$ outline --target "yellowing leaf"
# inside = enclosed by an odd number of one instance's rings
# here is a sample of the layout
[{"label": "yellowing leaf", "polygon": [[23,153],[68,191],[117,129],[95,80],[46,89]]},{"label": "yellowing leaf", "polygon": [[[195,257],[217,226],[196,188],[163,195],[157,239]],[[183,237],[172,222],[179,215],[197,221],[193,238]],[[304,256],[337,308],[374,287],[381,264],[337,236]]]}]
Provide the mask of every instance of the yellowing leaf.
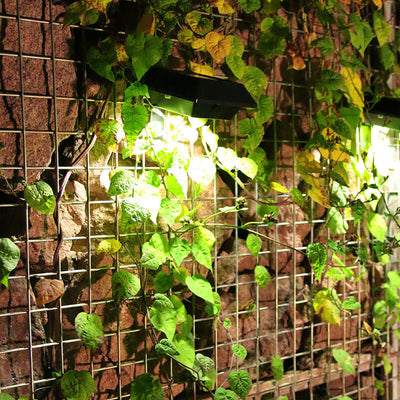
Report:
[{"label": "yellowing leaf", "polygon": [[342,76],[343,76],[345,80],[345,84],[347,88],[349,93],[345,95],[353,104],[361,110],[361,116],[363,120],[364,96],[362,89],[362,83],[360,78],[358,74],[354,72],[348,67],[343,67],[340,72]]},{"label": "yellowing leaf", "polygon": [[204,38],[197,38],[191,43],[191,47],[195,50],[204,51],[206,48],[206,42]]},{"label": "yellowing leaf", "polygon": [[329,148],[318,148],[321,154],[324,158],[336,161],[343,161],[347,162],[350,160],[350,156],[345,152],[342,144],[339,144],[342,140],[340,136],[334,131],[330,128],[325,128],[322,132],[322,134],[327,141],[331,143],[340,142],[335,144]]},{"label": "yellowing leaf", "polygon": [[283,193],[290,193],[290,191],[278,183],[276,182],[271,182],[270,185],[271,189],[272,189],[278,192]]},{"label": "yellowing leaf", "polygon": [[217,7],[219,13],[222,14],[230,14],[234,13],[234,10],[229,3],[224,0],[215,0],[217,1],[212,1],[211,4],[212,7]]},{"label": "yellowing leaf", "polygon": [[304,60],[302,56],[298,55],[292,50],[288,50],[288,54],[292,65],[290,66],[295,70],[302,70],[306,68],[306,65]]},{"label": "yellowing leaf", "polygon": [[115,253],[120,250],[121,246],[122,246],[120,242],[118,240],[114,239],[104,239],[99,243],[97,248],[96,250],[96,254],[105,253],[111,254]]},{"label": "yellowing leaf", "polygon": [[386,0],[372,0],[373,4],[374,3],[378,10],[380,10],[382,8],[383,4]]},{"label": "yellowing leaf", "polygon": [[321,172],[321,165],[320,163],[316,161],[314,155],[308,150],[307,150],[300,152],[297,158],[297,170],[303,177],[308,174]]},{"label": "yellowing leaf", "polygon": [[152,35],[154,35],[155,29],[155,21],[156,19],[154,14],[149,14],[147,13],[143,15],[139,21],[137,26],[137,30]]},{"label": "yellowing leaf", "polygon": [[326,208],[330,208],[331,207],[329,199],[329,196],[325,189],[323,185],[320,184],[318,179],[314,177],[313,181],[318,183],[319,184],[312,185],[311,189],[308,190],[307,194],[316,202]]},{"label": "yellowing leaf", "polygon": [[214,76],[214,72],[212,67],[208,65],[204,65],[192,62],[193,61],[190,61],[190,65],[191,69],[194,73],[209,76]]},{"label": "yellowing leaf", "polygon": [[321,318],[326,322],[336,325],[340,325],[340,310],[336,304],[335,304],[331,295],[330,290],[326,289],[322,289],[317,293],[313,302],[313,306],[316,313],[321,315]]},{"label": "yellowing leaf", "polygon": [[231,46],[231,42],[229,38],[216,32],[209,32],[206,37],[206,47],[213,59],[217,63],[221,63],[226,56],[230,53]]}]

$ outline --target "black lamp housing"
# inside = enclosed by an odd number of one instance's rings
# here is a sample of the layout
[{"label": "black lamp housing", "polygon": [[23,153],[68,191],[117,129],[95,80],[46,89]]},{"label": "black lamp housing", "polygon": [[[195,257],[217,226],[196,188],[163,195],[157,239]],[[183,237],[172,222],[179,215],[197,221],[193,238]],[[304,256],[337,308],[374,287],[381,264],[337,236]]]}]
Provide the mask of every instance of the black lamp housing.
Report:
[{"label": "black lamp housing", "polygon": [[240,108],[256,108],[257,104],[242,84],[219,78],[199,75],[186,74],[180,71],[171,70],[162,67],[154,66],[148,70],[146,74],[142,77],[141,82],[147,85],[149,89],[150,99],[153,105],[166,110],[176,113],[199,118],[222,119],[227,120],[232,119]]},{"label": "black lamp housing", "polygon": [[[385,97],[375,103],[371,103],[367,114],[366,115],[366,122],[372,125],[377,125],[386,127],[392,129],[396,130],[400,130],[400,98],[393,98]],[[368,97],[366,100],[368,101]]]}]

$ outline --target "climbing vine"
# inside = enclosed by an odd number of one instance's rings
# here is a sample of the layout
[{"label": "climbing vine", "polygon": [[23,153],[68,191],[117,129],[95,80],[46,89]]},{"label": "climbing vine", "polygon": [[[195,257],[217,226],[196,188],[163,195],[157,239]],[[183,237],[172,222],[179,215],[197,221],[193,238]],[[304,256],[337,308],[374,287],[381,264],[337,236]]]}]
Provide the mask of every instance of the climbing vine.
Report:
[{"label": "climbing vine", "polygon": [[[265,242],[279,242],[256,228],[261,227],[274,228],[281,205],[293,204],[307,211],[316,206],[325,209],[326,222],[321,236],[303,251],[313,272],[313,306],[315,317],[338,326],[343,316],[361,308],[359,298],[337,294],[337,282],[355,282],[365,279],[372,262],[388,263],[388,257],[400,244],[400,236],[387,236],[387,218],[400,227],[399,210],[393,213],[384,202],[385,176],[376,168],[368,139],[360,148],[356,142],[357,129],[366,121],[369,108],[383,96],[399,96],[399,89],[391,90],[387,84],[389,77],[400,73],[397,63],[400,34],[393,35],[392,28],[383,15],[383,0],[347,1],[324,0],[295,2],[275,0],[203,1],[198,2],[169,0],[127,2],[107,0],[81,0],[68,5],[63,26],[81,25],[84,29],[99,28],[106,33],[98,36],[87,50],[85,60],[100,83],[122,98],[119,118],[107,116],[104,106],[99,118],[91,128],[92,136],[87,152],[97,138],[109,151],[133,162],[133,169],[115,169],[103,180],[109,195],[119,206],[120,237],[101,240],[96,249],[97,254],[108,253],[115,259],[111,286],[113,301],[119,306],[125,302],[140,302],[150,328],[149,334],[161,366],[159,378],[147,373],[135,377],[131,387],[131,399],[161,399],[172,396],[172,378],[163,361],[167,358],[189,372],[189,378],[216,399],[246,399],[252,388],[251,376],[244,370],[235,371],[230,367],[228,380],[217,387],[217,372],[213,359],[196,351],[192,316],[187,310],[187,298],[202,302],[206,313],[230,335],[231,319],[221,319],[221,299],[213,284],[213,252],[216,230],[235,227],[245,233],[248,250],[257,260]],[[223,145],[208,120],[169,115],[153,107],[148,88],[141,80],[153,65],[178,65],[185,72],[211,76],[224,74],[228,79],[240,81],[258,104],[256,110],[245,110],[239,121],[240,145],[233,148]],[[269,72],[277,66],[299,76],[308,86],[312,119],[304,146],[296,157],[296,170],[302,180],[300,187],[287,188],[272,179],[273,166],[261,144],[268,126],[274,117],[275,100],[270,95]],[[372,317],[360,327],[372,340],[377,357],[382,361],[387,375],[391,368],[380,333],[398,320],[400,273],[391,270],[384,286],[384,297],[374,304]],[[214,214],[201,217],[201,195],[221,171],[241,189],[234,205],[219,208]],[[75,318],[75,332],[92,355],[99,351],[104,338],[102,321],[97,314],[81,312]],[[41,213],[58,217],[57,207],[63,192],[56,195],[45,182],[36,182],[25,187],[24,197],[27,204]],[[96,388],[89,372],[70,370],[58,379],[66,399],[88,399]],[[2,239],[0,246],[0,278],[5,286],[20,257],[18,248],[10,239]],[[217,215],[242,214],[251,204],[257,205],[258,218],[236,225],[217,223]],[[345,350],[333,348],[330,355],[349,374],[355,373],[354,359]],[[272,279],[265,265],[256,265],[253,280],[265,291]],[[283,360],[277,354],[270,360],[273,379],[278,382],[285,374]],[[246,20],[253,30],[244,38],[237,36],[236,17]],[[246,348],[231,339],[232,357],[242,360],[247,356]],[[361,224],[366,227],[372,237],[349,239]],[[117,253],[129,257],[133,267],[122,268],[117,261]],[[248,188],[256,182],[260,191],[256,197]],[[286,199],[282,202],[276,200],[278,193]],[[302,31],[302,35],[294,32],[295,25]],[[164,391],[161,380],[168,385]],[[51,300],[44,295],[44,303]],[[370,128],[364,127],[367,136]]]}]

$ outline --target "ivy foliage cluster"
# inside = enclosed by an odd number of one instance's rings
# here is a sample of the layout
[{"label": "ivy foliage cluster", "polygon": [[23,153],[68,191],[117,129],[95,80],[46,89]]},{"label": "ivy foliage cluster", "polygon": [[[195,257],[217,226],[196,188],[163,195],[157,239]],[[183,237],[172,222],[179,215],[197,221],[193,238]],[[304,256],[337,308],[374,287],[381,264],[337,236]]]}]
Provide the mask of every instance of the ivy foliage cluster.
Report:
[{"label": "ivy foliage cluster", "polygon": [[[114,169],[108,177],[108,195],[118,200],[121,232],[130,234],[120,238],[106,238],[98,244],[96,252],[109,254],[115,261],[111,285],[113,299],[117,305],[127,302],[141,302],[144,314],[151,328],[149,332],[161,364],[166,358],[189,372],[190,379],[216,399],[246,399],[253,388],[248,370],[232,370],[233,361],[245,360],[248,352],[244,346],[231,340],[232,361],[227,382],[219,383],[213,358],[196,351],[192,316],[187,310],[186,298],[188,293],[204,304],[205,312],[231,336],[232,320],[220,317],[221,299],[212,282],[215,231],[229,227],[245,231],[248,250],[257,260],[265,242],[274,239],[257,231],[257,227],[272,227],[277,221],[280,203],[272,202],[277,192],[306,211],[313,203],[325,209],[326,223],[319,241],[308,244],[305,254],[313,274],[313,306],[315,317],[334,325],[340,325],[343,316],[361,309],[360,299],[336,292],[337,282],[356,282],[364,279],[371,262],[388,263],[388,257],[399,244],[399,236],[387,236],[387,220],[399,225],[398,212],[390,212],[384,200],[385,177],[376,169],[368,140],[361,152],[356,146],[356,129],[366,120],[367,98],[374,101],[385,95],[399,96],[399,90],[391,92],[386,82],[391,74],[399,74],[396,55],[400,49],[399,31],[394,38],[391,25],[384,18],[382,0],[323,0],[295,2],[275,0],[201,1],[154,0],[130,2],[106,0],[81,0],[71,3],[65,12],[64,25],[101,28],[109,33],[87,50],[86,61],[101,83],[124,89],[120,119],[100,118],[93,127],[94,135],[112,152],[133,160],[134,169]],[[177,58],[188,72],[212,76],[217,72],[242,83],[257,102],[257,109],[239,120],[240,145],[236,150],[223,145],[206,120],[166,115],[152,106],[148,88],[140,80],[151,67],[157,64],[167,66]],[[274,115],[275,101],[268,95],[270,86],[268,71],[276,63],[307,83],[312,99],[312,122],[307,143],[296,157],[296,168],[303,181],[301,188],[287,188],[271,180],[271,164],[261,144],[266,126]],[[363,330],[370,337],[388,374],[391,368],[380,333],[399,318],[400,274],[391,271],[384,286],[384,298],[375,303],[370,321],[364,321]],[[222,171],[236,182],[243,194],[234,205],[220,208],[212,215],[200,217],[201,201],[196,200],[213,182],[218,171]],[[162,368],[159,378],[147,373],[135,377],[131,387],[131,400],[165,398],[171,394],[172,378]],[[81,312],[75,318],[75,329],[84,346],[93,354],[101,351],[104,335],[100,316]],[[88,399],[96,388],[90,372],[69,370],[59,380],[66,399]],[[57,213],[57,197],[45,182],[36,182],[25,188],[24,199],[32,209],[47,215]],[[0,244],[0,281],[7,286],[8,276],[16,267],[20,256],[18,246],[5,237]],[[236,227],[216,223],[216,216],[244,212],[252,201],[257,202],[258,218]],[[330,354],[346,373],[353,374],[357,368],[352,356],[343,349],[332,348]],[[237,34],[235,16],[254,22],[254,39],[245,43]],[[265,291],[272,280],[265,265],[256,265],[253,280]],[[284,361],[276,354],[271,360],[271,375],[276,383],[285,376]],[[372,238],[347,239],[361,222],[365,224]],[[261,189],[257,200],[247,189],[246,182],[256,181]],[[134,268],[119,266],[117,253],[130,256]],[[290,28],[294,22],[303,30],[303,36],[298,36]],[[204,268],[204,275],[189,267],[194,261]],[[131,17],[131,23],[120,26],[124,11]],[[378,64],[374,71],[367,62],[371,55]],[[143,171],[141,162],[144,158],[151,167]],[[362,183],[359,189],[354,188],[354,176]],[[383,202],[385,210],[380,213],[378,205]]]}]

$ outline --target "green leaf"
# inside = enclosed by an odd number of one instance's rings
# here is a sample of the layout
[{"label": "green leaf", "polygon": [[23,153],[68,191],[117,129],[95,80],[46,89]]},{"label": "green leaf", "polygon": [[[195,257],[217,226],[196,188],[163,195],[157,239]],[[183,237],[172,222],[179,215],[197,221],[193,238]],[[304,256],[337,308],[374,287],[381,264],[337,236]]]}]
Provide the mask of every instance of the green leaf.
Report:
[{"label": "green leaf", "polygon": [[347,232],[348,228],[348,224],[345,220],[342,213],[337,209],[335,207],[331,207],[329,210],[327,218],[327,225],[332,234],[344,234]]},{"label": "green leaf", "polygon": [[286,46],[287,42],[285,38],[280,36],[272,35],[269,33],[262,33],[259,38],[257,50],[260,51],[265,58],[268,59],[282,55],[285,51]]},{"label": "green leaf", "polygon": [[211,252],[209,246],[203,242],[194,242],[191,249],[194,257],[198,263],[205,266],[212,271],[212,263]]},{"label": "green leaf", "polygon": [[0,275],[1,283],[8,287],[8,277],[10,273],[15,269],[19,261],[20,257],[20,250],[18,246],[8,238],[2,238],[0,241]]},{"label": "green leaf", "polygon": [[213,180],[215,176],[216,172],[216,168],[214,162],[210,158],[206,157],[195,157],[190,159],[189,167],[188,172],[189,177],[195,182],[199,184],[204,188],[210,184]]},{"label": "green leaf", "polygon": [[351,374],[354,374],[355,370],[352,357],[344,350],[342,349],[338,349],[334,348],[336,349],[332,349],[332,354],[337,363],[339,363],[339,364],[343,370]]},{"label": "green leaf", "polygon": [[336,72],[332,70],[322,70],[321,77],[321,83],[329,90],[334,91],[345,88],[345,82],[344,78],[341,74]]},{"label": "green leaf", "polygon": [[380,46],[382,47],[384,44],[389,42],[392,34],[392,28],[388,22],[386,22],[384,15],[377,11],[375,11],[373,15],[373,24],[376,35]]},{"label": "green leaf", "polygon": [[216,316],[220,314],[221,310],[221,299],[218,293],[217,292],[213,292],[214,303],[213,304],[209,303],[206,305],[205,310],[209,316]]},{"label": "green leaf", "polygon": [[123,199],[121,206],[122,218],[126,223],[131,224],[136,224],[141,223],[147,221],[150,217],[151,213],[149,209],[145,207],[137,200],[131,197]]},{"label": "green leaf", "polygon": [[155,298],[150,310],[150,320],[153,325],[156,329],[161,331],[165,333],[166,337],[170,340],[172,340],[174,336],[177,322],[176,323],[177,317],[176,312],[173,303],[169,299],[169,298],[162,294],[156,293]]},{"label": "green leaf", "polygon": [[210,250],[211,250],[216,240],[214,235],[211,231],[207,229],[202,226],[198,226],[196,229],[195,237],[194,238],[194,242],[199,243],[203,243],[208,246]]},{"label": "green leaf", "polygon": [[140,262],[141,266],[152,270],[157,270],[160,266],[166,262],[166,257],[164,253],[151,246],[149,243],[145,243],[143,247],[143,253]]},{"label": "green leaf", "polygon": [[154,233],[149,242],[150,245],[158,251],[162,253],[166,258],[169,254],[169,244],[167,239],[166,236],[162,235],[158,233]]},{"label": "green leaf", "polygon": [[389,43],[385,43],[380,49],[380,60],[386,71],[391,71],[396,64],[396,58],[391,45]]},{"label": "green leaf", "polygon": [[205,356],[201,353],[197,353],[195,360],[195,369],[198,370],[200,369],[200,379],[206,386],[209,390],[213,390],[215,385],[216,377],[216,373],[215,364],[213,360],[209,357]]},{"label": "green leaf", "polygon": [[237,159],[237,166],[238,170],[251,179],[253,179],[256,177],[258,170],[258,165],[251,159],[246,157],[242,157]]},{"label": "green leaf", "polygon": [[332,324],[340,325],[340,310],[337,305],[333,300],[333,296],[331,295],[331,291],[328,289],[321,289],[316,295],[313,304],[314,309],[317,314],[321,314],[321,318],[325,321]]},{"label": "green leaf", "polygon": [[178,269],[184,259],[189,255],[191,251],[191,247],[190,243],[183,239],[182,240],[177,237],[173,237],[175,238],[172,238],[169,244],[169,250],[171,255],[174,259],[178,267]]},{"label": "green leaf", "polygon": [[247,13],[248,14],[261,8],[261,1],[259,0],[239,0],[239,2],[246,14]]},{"label": "green leaf", "polygon": [[247,237],[246,240],[246,244],[251,253],[254,257],[257,257],[262,247],[262,241],[260,237],[254,234],[250,233]]},{"label": "green leaf", "polygon": [[326,265],[327,258],[327,254],[325,246],[320,243],[312,243],[307,246],[307,256],[313,268],[315,275],[315,279],[319,279]]},{"label": "green leaf", "polygon": [[310,45],[317,47],[323,57],[327,57],[332,55],[334,53],[335,47],[332,41],[329,37],[325,36],[323,37],[322,37],[312,41]]},{"label": "green leaf", "polygon": [[140,281],[138,277],[132,273],[126,270],[121,270],[114,273],[112,277],[112,289],[113,297],[117,303],[126,300],[131,297],[136,295],[140,289]]},{"label": "green leaf", "polygon": [[368,45],[374,37],[370,24],[366,21],[362,20],[357,13],[352,13],[349,17],[348,23],[354,26],[350,31],[350,40],[352,45],[358,50],[362,57],[364,57],[364,52]]},{"label": "green leaf", "polygon": [[182,189],[182,187],[178,182],[175,176],[173,175],[168,175],[166,178],[166,186],[168,190],[169,191],[176,197],[181,200],[184,200],[186,196]]},{"label": "green leaf", "polygon": [[232,344],[232,351],[234,355],[242,360],[244,360],[245,359],[247,355],[247,351],[245,347],[241,345],[237,344]]},{"label": "green leaf", "polygon": [[228,328],[232,327],[232,323],[230,319],[228,318],[226,318],[223,322],[223,326],[226,328]]},{"label": "green leaf", "polygon": [[75,329],[78,335],[81,339],[83,343],[89,350],[94,351],[98,349],[102,342],[104,337],[103,328],[101,320],[99,316],[95,314],[88,314],[84,312],[80,312],[75,319]]},{"label": "green leaf", "polygon": [[237,400],[238,398],[236,394],[232,391],[221,387],[217,389],[215,393],[215,400]]},{"label": "green leaf", "polygon": [[133,99],[131,98],[137,98],[142,96],[145,97],[149,97],[148,86],[138,81],[136,81],[130,85],[125,89],[124,94],[124,100],[125,102],[131,100]]},{"label": "green leaf", "polygon": [[70,370],[65,372],[60,381],[62,391],[64,395],[67,400],[87,400],[91,397],[94,392],[96,387],[94,380],[91,375],[88,371],[80,371]]},{"label": "green leaf", "polygon": [[255,114],[255,118],[258,124],[262,125],[263,124],[267,122],[272,116],[274,111],[273,98],[267,95],[263,95],[259,98],[258,102],[258,106],[257,111]]},{"label": "green leaf", "polygon": [[161,59],[163,52],[162,40],[158,37],[142,32],[136,32],[128,35],[125,44],[125,50],[128,56],[132,58],[132,65],[138,80],[140,80],[150,67],[157,63]]},{"label": "green leaf", "polygon": [[366,208],[365,203],[358,199],[351,204],[351,207],[353,215],[354,220],[354,224],[357,224],[363,217],[366,210]]},{"label": "green leaf", "polygon": [[265,287],[269,284],[270,280],[270,275],[268,271],[264,266],[258,265],[255,267],[254,274],[255,280],[260,287]]},{"label": "green leaf", "polygon": [[126,136],[129,144],[133,146],[133,140],[137,138],[138,134],[145,128],[149,120],[149,114],[147,109],[144,105],[138,104],[132,105],[131,100],[125,101],[122,105],[122,110],[123,128],[126,133]]},{"label": "green leaf", "polygon": [[112,68],[113,64],[117,62],[117,54],[114,45],[110,41],[106,39],[100,43],[100,46],[94,47],[89,48],[86,54],[86,60],[90,67],[99,75],[103,77],[112,82],[114,82],[115,78]]},{"label": "green leaf", "polygon": [[229,374],[228,379],[229,385],[232,390],[242,399],[246,399],[250,391],[252,386],[252,382],[248,371],[244,370],[234,371]]},{"label": "green leaf", "polygon": [[114,119],[103,118],[96,121],[95,128],[95,134],[99,139],[107,148],[109,150],[117,154],[119,144],[125,136],[125,134],[119,121]]},{"label": "green leaf", "polygon": [[122,245],[121,244],[117,239],[103,239],[98,245],[96,249],[96,254],[107,253],[107,254],[111,254],[115,253],[119,251]]},{"label": "green leaf", "polygon": [[186,284],[191,292],[197,296],[202,298],[209,303],[214,304],[214,300],[213,291],[210,283],[202,275],[196,274],[195,275],[186,277]]},{"label": "green leaf", "polygon": [[335,267],[330,267],[326,273],[326,276],[339,281],[345,278],[346,276],[342,268]]},{"label": "green leaf", "polygon": [[162,198],[159,213],[167,223],[170,227],[171,226],[175,223],[175,219],[180,215],[182,211],[182,207],[178,200],[173,200],[166,198]]},{"label": "green leaf", "polygon": [[374,304],[373,309],[373,317],[374,327],[379,330],[383,329],[386,324],[388,316],[386,304],[384,300],[380,300]]},{"label": "green leaf", "polygon": [[0,400],[14,400],[14,398],[10,395],[6,393],[0,393]]},{"label": "green leaf", "polygon": [[284,367],[283,362],[280,357],[279,355],[275,355],[272,357],[271,366],[271,367],[274,377],[275,380],[278,381],[282,379],[284,375]]},{"label": "green leaf", "polygon": [[367,227],[370,232],[374,237],[382,242],[385,240],[387,229],[387,225],[385,220],[383,216],[377,213],[370,212],[369,214],[368,212],[367,223]]},{"label": "green leaf", "polygon": [[164,393],[162,389],[162,385],[159,379],[153,380],[153,375],[149,373],[145,373],[136,377],[132,383],[131,388],[131,400],[164,400]]},{"label": "green leaf", "polygon": [[225,61],[228,66],[237,79],[242,79],[245,71],[246,65],[241,56],[232,54],[230,54],[225,57]]},{"label": "green leaf", "polygon": [[130,171],[126,170],[120,170],[115,172],[111,179],[110,184],[108,191],[108,196],[114,196],[127,193],[132,193],[135,183],[135,179],[133,175]]},{"label": "green leaf", "polygon": [[391,285],[392,285],[398,289],[400,289],[400,273],[397,271],[389,271],[387,275]]},{"label": "green leaf", "polygon": [[194,338],[190,332],[185,334],[181,333],[180,334],[176,334],[173,340],[173,343],[180,353],[181,354],[174,357],[183,364],[191,368],[193,367],[195,360]]},{"label": "green leaf", "polygon": [[260,144],[262,140],[264,134],[264,130],[262,125],[258,124],[258,122],[253,118],[244,118],[239,121],[239,130],[242,135],[249,136],[244,140],[242,141],[243,147],[250,152],[252,152],[256,150]]},{"label": "green leaf", "polygon": [[161,271],[157,273],[157,274],[154,281],[156,292],[160,293],[164,293],[171,289],[173,287],[174,281],[174,276],[163,271]]},{"label": "green leaf", "polygon": [[39,212],[46,215],[50,215],[53,214],[56,204],[56,200],[52,189],[46,182],[38,181],[33,184],[25,187],[24,192],[24,196],[25,200],[30,207]]},{"label": "green leaf", "polygon": [[354,296],[350,296],[348,299],[343,301],[342,306],[345,309],[356,310],[361,309],[361,304],[356,300]]},{"label": "green leaf", "polygon": [[290,192],[291,197],[295,203],[299,205],[300,207],[304,207],[305,203],[304,197],[302,193],[299,189],[295,188],[293,188]]},{"label": "green leaf", "polygon": [[259,97],[263,94],[267,86],[267,79],[264,73],[258,68],[254,66],[247,65],[245,68],[242,79],[243,83],[248,91],[254,96]]},{"label": "green leaf", "polygon": [[156,344],[155,349],[160,355],[168,355],[173,356],[180,355],[180,354],[174,343],[169,340],[165,338],[160,340],[160,342]]},{"label": "green leaf", "polygon": [[383,362],[385,375],[391,374],[390,373],[392,369],[392,365],[389,360],[386,353],[383,353],[382,356],[382,360]]}]

